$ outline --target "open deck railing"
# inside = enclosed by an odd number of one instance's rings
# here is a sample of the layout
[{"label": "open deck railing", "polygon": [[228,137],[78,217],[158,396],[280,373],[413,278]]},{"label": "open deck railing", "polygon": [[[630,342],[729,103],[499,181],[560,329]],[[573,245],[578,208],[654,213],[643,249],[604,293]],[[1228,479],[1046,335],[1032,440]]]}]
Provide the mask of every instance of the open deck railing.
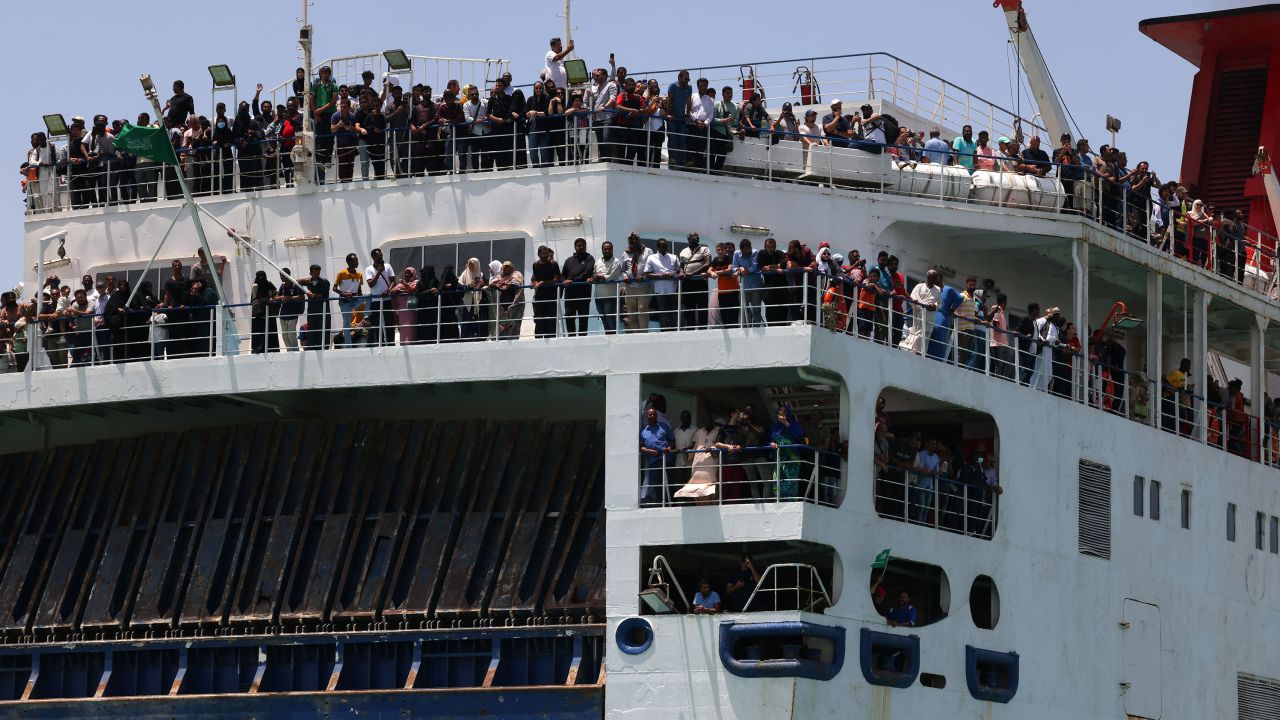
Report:
[{"label": "open deck railing", "polygon": [[[481,342],[566,342],[576,336],[622,333],[741,331],[766,334],[771,327],[809,325],[894,348],[1079,403],[1274,466],[1278,464],[1275,427],[1229,402],[1175,388],[1131,370],[1105,367],[1086,346],[1078,349],[1067,337],[1055,344],[976,321],[970,330],[962,317],[915,306],[910,298],[898,295],[871,302],[849,278],[810,271],[768,271],[737,274],[736,287],[722,288],[704,278],[651,278],[643,281],[491,286],[343,298],[330,297],[221,306],[168,307],[143,298],[135,309],[122,309],[112,315],[59,316],[53,303],[46,304],[37,323],[30,303],[20,323],[0,325],[11,361],[0,362],[10,370],[78,372],[95,365],[257,353],[274,354],[301,349],[311,352],[389,352],[407,346]],[[807,485],[813,502],[832,502],[822,476]],[[717,474],[723,475],[722,457],[717,453]]]}]

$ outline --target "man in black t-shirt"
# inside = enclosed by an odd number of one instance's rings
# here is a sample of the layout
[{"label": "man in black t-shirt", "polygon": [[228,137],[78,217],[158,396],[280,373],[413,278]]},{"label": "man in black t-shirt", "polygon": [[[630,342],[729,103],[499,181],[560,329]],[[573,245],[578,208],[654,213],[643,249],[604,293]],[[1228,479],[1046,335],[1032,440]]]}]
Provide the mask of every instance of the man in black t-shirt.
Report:
[{"label": "man in black t-shirt", "polygon": [[166,324],[169,340],[169,354],[180,356],[191,353],[193,349],[188,341],[192,336],[187,307],[190,303],[190,282],[186,279],[181,260],[176,259],[171,262],[172,274],[164,283],[164,296],[161,301],[168,306]]},{"label": "man in black t-shirt", "polygon": [[1021,156],[1025,163],[1033,168],[1035,174],[1042,177],[1047,176],[1051,167],[1049,155],[1040,147],[1041,141],[1039,136],[1032,136],[1029,142],[1029,146],[1023,150]]},{"label": "man in black t-shirt", "polygon": [[567,335],[586,335],[590,310],[590,300],[592,293],[591,283],[594,277],[595,258],[587,252],[586,242],[584,238],[577,238],[574,243],[574,253],[563,262],[561,274],[563,286],[565,329]]},{"label": "man in black t-shirt", "polygon": [[921,446],[921,434],[917,431],[897,441],[892,447],[889,458],[889,468],[882,479],[877,479],[877,511],[884,516],[902,519],[906,519],[907,475],[908,471],[915,467],[915,460]]},{"label": "man in black t-shirt", "polygon": [[739,569],[729,576],[724,596],[726,612],[741,612],[761,579],[761,574],[753,565],[752,557],[748,554],[741,557]]},{"label": "man in black t-shirt", "polygon": [[313,264],[309,267],[310,276],[298,282],[306,291],[307,332],[304,338],[304,349],[326,349],[328,344],[328,299],[330,292],[330,282],[321,275],[322,269],[319,264]]},{"label": "man in black t-shirt", "polygon": [[185,93],[183,80],[175,80],[172,86],[174,94],[166,103],[163,109],[165,116],[165,126],[171,129],[181,129],[185,126],[188,116],[196,114],[194,100],[191,95]]}]

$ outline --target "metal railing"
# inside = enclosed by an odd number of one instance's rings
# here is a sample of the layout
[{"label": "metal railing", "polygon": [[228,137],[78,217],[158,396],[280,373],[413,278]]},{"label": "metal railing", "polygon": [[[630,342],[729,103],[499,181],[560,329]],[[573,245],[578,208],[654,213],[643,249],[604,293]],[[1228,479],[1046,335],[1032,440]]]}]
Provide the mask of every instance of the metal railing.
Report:
[{"label": "metal railing", "polygon": [[743,612],[791,610],[820,613],[831,606],[831,599],[817,568],[811,565],[802,563],[776,563],[767,567],[743,607]]},{"label": "metal railing", "polygon": [[[110,316],[92,316],[92,332],[47,302],[36,319],[34,302],[19,306],[24,317],[0,326],[0,367],[40,369],[134,361],[274,352],[296,348],[321,351],[485,341],[562,338],[598,334],[689,331],[735,328],[754,331],[792,324],[821,326],[831,331],[890,346],[1116,414],[1208,444],[1212,436],[1206,397],[1166,389],[1159,379],[1142,379],[1144,402],[1133,401],[1136,372],[1113,369],[1104,377],[1098,363],[1069,338],[1054,342],[991,326],[987,320],[928,310],[897,292],[876,295],[870,282],[856,283],[848,275],[830,276],[809,270],[749,272],[736,276],[736,286],[723,289],[704,276],[656,275],[632,282],[584,282],[498,285],[481,281],[471,288],[308,299],[219,306],[174,306],[149,301]],[[1255,417],[1243,422],[1235,412],[1232,423],[1247,424],[1243,456],[1262,461],[1261,422]],[[1239,446],[1225,440],[1213,444],[1228,450]],[[822,483],[807,484],[815,493]]]},{"label": "metal railing", "polygon": [[717,448],[660,451],[658,455],[640,453],[640,506],[645,507],[669,507],[689,504],[718,505],[769,502],[802,501],[832,507],[839,506],[842,493],[843,464],[838,453],[820,450],[810,445],[793,444],[780,447],[770,445],[743,447],[733,450]]},{"label": "metal railing", "polygon": [[[1090,167],[949,152],[949,165],[924,161],[922,147],[877,144],[854,140],[836,145],[786,125],[750,137],[737,126],[726,125],[723,135],[711,124],[677,133],[670,119],[625,111],[578,109],[569,113],[498,127],[486,121],[471,125],[432,123],[423,128],[389,128],[364,136],[348,132],[318,135],[313,182],[328,184],[361,181],[384,181],[427,176],[446,179],[473,172],[544,168],[606,162],[656,170],[665,162],[667,169],[747,177],[910,196],[949,202],[1085,218],[1239,286],[1272,298],[1280,294],[1276,237],[1250,225],[1239,227],[1189,216],[1182,203],[1170,204],[1096,176]],[[173,173],[156,164],[120,160],[77,167],[65,165],[52,194],[42,183],[29,184],[28,213],[169,199],[180,195]],[[224,148],[209,146],[179,149],[197,195],[281,188],[296,182],[287,147],[292,140],[276,137]],[[610,115],[616,122],[598,123],[596,114]],[[979,169],[972,171],[957,161],[968,159]]]},{"label": "metal railing", "polygon": [[875,493],[875,508],[880,516],[990,540],[994,532],[998,519],[997,496],[990,487],[969,484],[955,477],[939,473],[929,475],[911,472],[895,472],[891,470],[877,474]]}]

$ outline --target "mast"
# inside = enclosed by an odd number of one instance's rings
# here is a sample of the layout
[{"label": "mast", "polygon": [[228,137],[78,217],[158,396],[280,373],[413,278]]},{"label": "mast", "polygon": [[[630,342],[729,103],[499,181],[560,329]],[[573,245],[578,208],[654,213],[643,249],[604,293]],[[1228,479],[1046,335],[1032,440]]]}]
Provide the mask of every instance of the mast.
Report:
[{"label": "mast", "polygon": [[571,22],[570,18],[571,12],[571,4],[572,0],[564,0],[564,5],[563,18],[564,22],[563,35],[563,41],[566,46],[571,42]]},{"label": "mast", "polygon": [[310,89],[313,58],[312,53],[312,34],[313,30],[308,21],[308,10],[311,0],[301,0],[301,7],[299,43],[303,53],[304,82],[302,115],[303,123],[301,136],[297,138],[292,153],[295,170],[294,176],[296,188],[310,187],[313,175],[311,165],[314,154],[314,144],[313,111],[314,99]]}]

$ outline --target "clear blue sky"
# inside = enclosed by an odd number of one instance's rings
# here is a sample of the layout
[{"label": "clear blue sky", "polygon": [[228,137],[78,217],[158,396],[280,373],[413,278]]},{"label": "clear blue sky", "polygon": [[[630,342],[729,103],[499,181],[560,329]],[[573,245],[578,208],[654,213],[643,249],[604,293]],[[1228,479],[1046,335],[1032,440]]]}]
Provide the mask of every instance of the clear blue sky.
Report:
[{"label": "clear blue sky", "polygon": [[[208,64],[228,63],[246,95],[258,81],[269,88],[288,79],[298,65],[297,26],[299,2],[228,0],[210,5],[136,0],[116,4],[66,0],[55,5],[22,2],[7,6],[5,39],[13,77],[20,85],[12,112],[0,116],[0,140],[8,148],[14,172],[0,221],[9,231],[0,236],[0,288],[10,288],[19,280],[23,218],[16,172],[44,113],[131,118],[147,107],[136,78],[148,72],[165,91],[174,79],[184,79],[200,113],[210,115]],[[626,4],[579,0],[572,11],[578,54],[592,66],[605,64],[611,51],[633,71],[879,51],[892,53],[998,104],[1012,108],[1008,38],[1002,14],[987,0],[918,0],[901,4],[819,0],[790,10],[771,3],[696,3],[668,0]],[[1029,20],[1072,114],[1096,146],[1106,139],[1102,127],[1108,112],[1125,121],[1119,144],[1134,161],[1146,159],[1165,180],[1178,176],[1193,67],[1140,34],[1136,25],[1144,18],[1239,7],[1257,3],[1204,0],[1025,0]],[[541,67],[549,36],[562,34],[562,0],[511,0],[487,5],[399,0],[359,3],[316,0],[310,15],[316,34],[316,58],[402,48],[414,55],[511,58],[517,83],[528,83]],[[835,78],[818,78],[827,87]]]}]

